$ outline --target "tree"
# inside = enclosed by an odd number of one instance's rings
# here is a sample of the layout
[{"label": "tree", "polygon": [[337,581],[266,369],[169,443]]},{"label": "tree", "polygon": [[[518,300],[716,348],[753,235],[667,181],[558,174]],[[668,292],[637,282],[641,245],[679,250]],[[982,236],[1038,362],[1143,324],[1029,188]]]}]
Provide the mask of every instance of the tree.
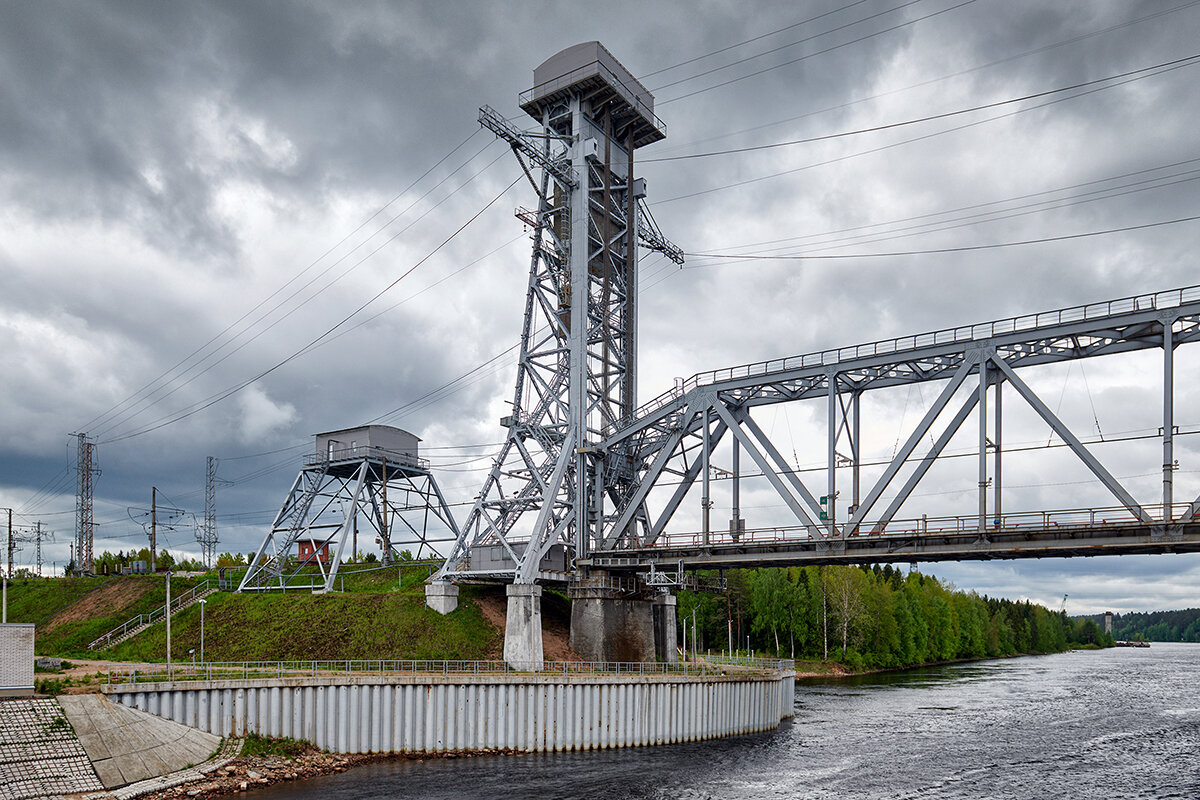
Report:
[{"label": "tree", "polygon": [[750,608],[753,615],[752,628],[758,634],[769,630],[774,637],[776,656],[780,655],[779,631],[782,627],[786,632],[792,628],[794,600],[793,584],[789,580],[785,571],[778,568],[758,569],[753,575],[750,584]]},{"label": "tree", "polygon": [[228,567],[245,565],[247,562],[242,554],[230,553],[226,552],[218,555],[216,564],[218,568],[223,567]]},{"label": "tree", "polygon": [[863,572],[857,569],[844,567],[832,567],[826,569],[826,583],[829,603],[842,640],[842,657],[845,658],[849,643],[850,635],[863,620],[866,610],[864,599],[867,579]]}]

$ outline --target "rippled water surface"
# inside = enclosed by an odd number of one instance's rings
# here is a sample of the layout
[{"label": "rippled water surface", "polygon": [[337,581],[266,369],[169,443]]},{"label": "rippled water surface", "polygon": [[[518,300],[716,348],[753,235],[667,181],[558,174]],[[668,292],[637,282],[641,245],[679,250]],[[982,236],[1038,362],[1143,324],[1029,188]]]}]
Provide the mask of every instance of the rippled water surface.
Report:
[{"label": "rippled water surface", "polygon": [[394,761],[362,767],[339,775],[271,787],[241,796],[258,800],[342,800],[376,798],[461,798],[468,800],[515,798],[1003,798],[1200,798],[1200,645],[1156,644],[1151,649],[1118,649],[970,663],[841,681],[800,682],[796,690],[796,717],[772,733],[686,745],[583,753]]}]

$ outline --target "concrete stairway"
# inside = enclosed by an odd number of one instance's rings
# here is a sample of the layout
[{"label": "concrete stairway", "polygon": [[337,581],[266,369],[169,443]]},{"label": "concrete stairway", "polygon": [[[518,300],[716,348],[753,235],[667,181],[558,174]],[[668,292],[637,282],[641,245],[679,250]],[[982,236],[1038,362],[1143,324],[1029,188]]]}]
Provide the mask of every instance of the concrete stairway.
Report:
[{"label": "concrete stairway", "polygon": [[[109,648],[127,640],[145,630],[154,624],[165,619],[167,614],[167,607],[164,605],[147,614],[139,614],[89,643],[88,650],[97,650]],[[216,581],[209,579],[170,601],[170,614],[174,615],[218,590],[218,585]]]}]

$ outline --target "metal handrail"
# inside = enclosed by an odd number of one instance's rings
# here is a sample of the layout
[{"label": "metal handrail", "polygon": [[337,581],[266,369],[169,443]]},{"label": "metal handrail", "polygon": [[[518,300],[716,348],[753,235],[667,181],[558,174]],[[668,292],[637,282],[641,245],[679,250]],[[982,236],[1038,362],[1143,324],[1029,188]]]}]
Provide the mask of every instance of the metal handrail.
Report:
[{"label": "metal handrail", "polygon": [[[1131,510],[1123,506],[1014,512],[987,516],[987,534],[1051,529],[1066,530],[1081,528],[1112,528],[1146,525]],[[880,532],[874,530],[877,523],[864,519],[853,539],[888,538],[905,538],[918,535],[979,534],[978,514],[924,517],[889,521]],[[763,544],[806,539],[817,540],[823,539],[827,529],[823,524],[771,526],[745,529],[736,533],[724,530],[710,530],[707,542],[709,546]],[[704,531],[687,531],[664,534],[655,542],[639,549],[655,550],[706,545]],[[1170,516],[1164,515],[1164,505],[1145,505],[1141,508],[1157,523],[1185,522],[1191,520],[1199,509],[1190,503],[1175,503],[1170,506]]]},{"label": "metal handrail", "polygon": [[407,466],[411,466],[424,470],[430,469],[428,460],[414,455],[375,446],[360,445],[353,447],[346,447],[341,449],[307,454],[304,458],[304,463],[307,467],[338,461],[376,459]]},{"label": "metal handrail", "polygon": [[1170,308],[1200,299],[1200,285],[1008,318],[995,321],[944,329],[829,350],[746,364],[698,373],[640,406],[631,417],[611,423],[603,429],[604,436],[610,436],[635,421],[650,415],[702,385],[740,378],[753,377],[786,370],[830,366],[849,360],[908,351],[931,346],[987,339],[1001,334],[1035,330],[1064,323],[1101,319],[1121,314]]},{"label": "metal handrail", "polygon": [[[110,645],[113,639],[119,638],[131,630],[146,625],[150,625],[164,618],[166,614],[166,603],[165,605],[145,614],[140,614],[134,617],[97,638],[88,644],[88,650],[101,649]],[[206,579],[183,594],[171,599],[172,615],[191,603],[201,594],[205,594],[219,589],[219,582],[213,579]]]},{"label": "metal handrail", "polygon": [[308,678],[347,676],[372,676],[395,677],[421,675],[540,675],[544,676],[613,675],[659,675],[704,676],[722,674],[726,667],[737,667],[764,672],[795,671],[794,661],[745,657],[707,655],[692,663],[674,664],[651,662],[542,662],[540,671],[519,670],[502,661],[472,660],[362,660],[316,661],[219,662],[109,668],[107,675],[107,686],[163,682],[233,680],[262,680],[274,678]]}]

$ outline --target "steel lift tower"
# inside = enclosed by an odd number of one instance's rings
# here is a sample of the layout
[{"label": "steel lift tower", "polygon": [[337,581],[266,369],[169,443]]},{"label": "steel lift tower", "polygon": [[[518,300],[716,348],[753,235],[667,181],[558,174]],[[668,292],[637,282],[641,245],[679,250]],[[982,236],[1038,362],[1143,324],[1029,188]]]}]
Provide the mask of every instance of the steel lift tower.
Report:
[{"label": "steel lift tower", "polygon": [[480,109],[480,123],[510,144],[537,197],[537,208],[516,213],[532,230],[533,247],[512,413],[500,421],[507,430],[505,442],[446,562],[426,591],[430,606],[445,613],[456,606],[457,580],[494,581],[509,583],[509,616],[505,652],[509,662],[535,664],[541,661],[539,581],[566,581],[574,559],[586,555],[602,534],[606,503],[615,504],[626,493],[636,470],[627,450],[600,451],[603,429],[630,420],[636,407],[637,292],[637,248],[640,244],[682,264],[682,251],[664,239],[644,206],[645,184],[634,173],[634,150],[665,138],[662,124],[653,113],[653,96],[598,42],[586,42],[558,52],[534,70],[534,87],[520,96],[520,107],[538,123],[534,132],[522,132],[489,107]]},{"label": "steel lift tower", "polygon": [[416,558],[441,558],[448,543],[457,539],[458,529],[426,460],[418,457],[418,438],[409,432],[383,425],[369,425],[315,434],[315,451],[309,455],[241,581],[237,591],[309,589],[319,592],[335,591],[342,559],[356,556],[361,526],[364,544],[373,541],[380,547],[384,565],[400,556],[403,545],[414,548]]}]

